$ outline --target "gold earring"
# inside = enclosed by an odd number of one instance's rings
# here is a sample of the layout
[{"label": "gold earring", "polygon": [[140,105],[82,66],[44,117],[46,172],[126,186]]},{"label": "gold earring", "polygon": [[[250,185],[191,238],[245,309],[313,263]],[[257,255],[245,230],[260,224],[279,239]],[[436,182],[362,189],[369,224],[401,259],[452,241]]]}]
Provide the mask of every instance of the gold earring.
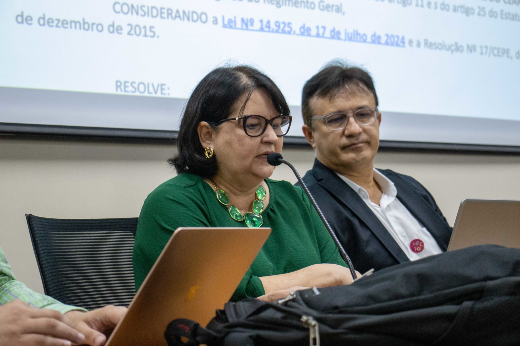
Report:
[{"label": "gold earring", "polygon": [[212,148],[211,147],[207,147],[206,149],[205,147],[204,153],[206,158],[209,159],[212,157],[214,152]]}]

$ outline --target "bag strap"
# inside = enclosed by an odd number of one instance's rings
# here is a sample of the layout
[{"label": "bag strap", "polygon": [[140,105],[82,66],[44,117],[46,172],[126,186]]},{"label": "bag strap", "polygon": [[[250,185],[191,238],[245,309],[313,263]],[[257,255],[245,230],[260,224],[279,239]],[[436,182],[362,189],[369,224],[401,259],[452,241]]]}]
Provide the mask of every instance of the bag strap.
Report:
[{"label": "bag strap", "polygon": [[[197,322],[187,319],[176,319],[169,323],[164,334],[166,340],[169,346],[197,346],[201,344],[210,344],[218,343],[218,341],[223,339],[223,336],[200,326]],[[187,340],[183,342],[182,337]]]}]

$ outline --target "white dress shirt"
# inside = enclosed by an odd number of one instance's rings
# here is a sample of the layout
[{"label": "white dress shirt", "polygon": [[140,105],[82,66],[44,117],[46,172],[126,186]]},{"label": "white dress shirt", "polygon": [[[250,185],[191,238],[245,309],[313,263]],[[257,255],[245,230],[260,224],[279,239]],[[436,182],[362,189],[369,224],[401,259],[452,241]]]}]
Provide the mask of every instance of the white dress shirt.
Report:
[{"label": "white dress shirt", "polygon": [[371,201],[366,190],[340,174],[337,175],[350,186],[361,198],[381,222],[403,251],[407,256],[412,261],[432,255],[441,253],[442,251],[435,240],[427,229],[422,226],[418,221],[397,198],[397,190],[393,182],[375,169],[374,170],[374,180],[378,183],[382,190],[383,194],[379,205]]}]

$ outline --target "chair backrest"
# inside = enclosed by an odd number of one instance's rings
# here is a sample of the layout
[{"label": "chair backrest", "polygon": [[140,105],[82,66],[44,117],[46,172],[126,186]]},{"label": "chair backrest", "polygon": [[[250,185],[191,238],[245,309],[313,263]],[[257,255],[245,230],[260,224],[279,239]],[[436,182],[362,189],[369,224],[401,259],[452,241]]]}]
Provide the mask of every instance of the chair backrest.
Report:
[{"label": "chair backrest", "polygon": [[128,306],[135,294],[135,289],[132,259],[132,254],[138,218],[91,219],[56,219],[39,217],[29,214],[25,214],[45,293],[50,296],[64,303],[92,310],[109,304],[121,306]]}]

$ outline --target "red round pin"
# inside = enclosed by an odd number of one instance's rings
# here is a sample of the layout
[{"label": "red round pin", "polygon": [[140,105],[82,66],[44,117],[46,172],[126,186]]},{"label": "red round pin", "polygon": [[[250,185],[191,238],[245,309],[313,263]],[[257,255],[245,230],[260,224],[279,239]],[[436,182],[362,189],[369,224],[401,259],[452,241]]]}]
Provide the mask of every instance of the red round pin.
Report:
[{"label": "red round pin", "polygon": [[424,249],[424,243],[422,240],[418,239],[415,239],[410,242],[410,249],[415,253],[419,253],[423,251]]}]

